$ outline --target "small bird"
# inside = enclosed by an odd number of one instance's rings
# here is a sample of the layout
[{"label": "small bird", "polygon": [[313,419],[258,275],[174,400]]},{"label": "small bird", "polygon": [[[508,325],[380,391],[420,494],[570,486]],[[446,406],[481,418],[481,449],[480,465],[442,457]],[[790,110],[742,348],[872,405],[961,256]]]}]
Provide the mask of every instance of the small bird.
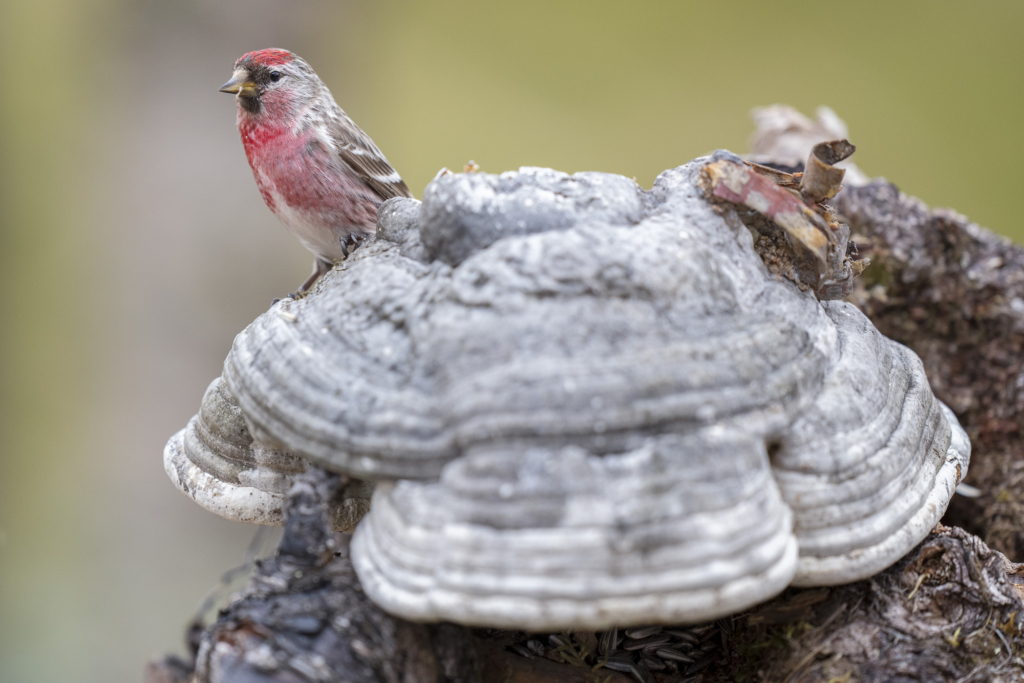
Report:
[{"label": "small bird", "polygon": [[238,129],[259,190],[268,207],[315,257],[312,275],[299,288],[299,293],[307,291],[338,260],[342,260],[368,235],[375,231],[377,209],[387,199],[398,196],[412,197],[405,183],[370,138],[339,107],[330,92],[306,61],[284,49],[266,49],[247,53],[235,62],[232,78],[218,90],[236,95]]}]

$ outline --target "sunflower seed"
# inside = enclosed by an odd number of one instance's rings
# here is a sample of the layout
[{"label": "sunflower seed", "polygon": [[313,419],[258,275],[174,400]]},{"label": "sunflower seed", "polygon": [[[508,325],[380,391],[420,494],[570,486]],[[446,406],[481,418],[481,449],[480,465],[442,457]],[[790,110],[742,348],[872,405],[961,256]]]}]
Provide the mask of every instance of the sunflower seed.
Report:
[{"label": "sunflower seed", "polygon": [[628,640],[624,643],[623,648],[628,651],[633,651],[646,648],[646,647],[654,645],[662,645],[669,642],[672,639],[666,634],[660,634],[639,640]]},{"label": "sunflower seed", "polygon": [[618,630],[616,628],[612,628],[602,634],[599,643],[599,647],[601,654],[609,654],[617,649],[620,641]]},{"label": "sunflower seed", "polygon": [[549,635],[548,639],[553,646],[557,648],[561,647],[564,648],[568,648],[569,646],[568,642],[560,635]]},{"label": "sunflower seed", "polygon": [[705,643],[714,638],[720,635],[721,631],[716,628],[709,628],[701,633],[699,639],[701,643]]},{"label": "sunflower seed", "polygon": [[530,658],[534,658],[534,653],[529,649],[523,645],[517,643],[509,646],[509,649],[523,657]]},{"label": "sunflower seed", "polygon": [[665,632],[678,639],[683,641],[683,642],[691,645],[695,645],[699,643],[699,637],[692,632],[693,631],[676,629],[666,629]]},{"label": "sunflower seed", "polygon": [[686,671],[686,675],[692,675],[698,673],[702,671],[711,663],[711,659],[707,659],[696,663],[688,667]]},{"label": "sunflower seed", "polygon": [[656,651],[657,656],[663,659],[687,663],[692,663],[696,661],[693,657],[674,648],[661,648]]},{"label": "sunflower seed", "polygon": [[661,626],[656,625],[654,626],[638,627],[624,630],[624,632],[627,637],[634,639],[640,639],[660,633],[664,628]]},{"label": "sunflower seed", "polygon": [[648,683],[649,679],[643,670],[634,663],[631,659],[612,657],[603,666],[611,670],[630,674],[640,683]]},{"label": "sunflower seed", "polygon": [[647,655],[651,655],[658,649],[664,647],[671,643],[663,642],[656,642],[647,645],[641,649],[642,654]]},{"label": "sunflower seed", "polygon": [[668,666],[661,660],[655,657],[645,656],[641,657],[641,662],[649,671],[664,671]]}]

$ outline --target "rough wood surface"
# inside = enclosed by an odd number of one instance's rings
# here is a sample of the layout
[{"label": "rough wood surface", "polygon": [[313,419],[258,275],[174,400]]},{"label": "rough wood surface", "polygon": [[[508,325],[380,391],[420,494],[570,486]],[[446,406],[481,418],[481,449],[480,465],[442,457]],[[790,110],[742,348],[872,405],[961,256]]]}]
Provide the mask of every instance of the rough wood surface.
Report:
[{"label": "rough wood surface", "polygon": [[955,496],[946,520],[966,528],[1015,561],[1024,561],[1024,341],[1024,249],[947,209],[931,210],[917,199],[901,194],[894,185],[878,179],[864,186],[847,188],[835,199],[835,206],[848,223],[861,251],[872,259],[872,264],[861,276],[854,299],[883,334],[912,348],[922,359],[934,393],[954,410],[970,437],[973,449],[967,482],[981,490],[981,497],[974,500]]},{"label": "rough wood surface", "polygon": [[793,590],[737,619],[739,626],[717,667],[709,672],[706,681],[756,680],[792,683],[819,681],[1018,681],[1024,674],[1024,664],[1019,655],[1024,639],[1020,631],[1024,617],[1024,566],[1010,563],[1007,558],[964,530],[939,525],[925,541],[892,568],[869,580],[830,589]]}]

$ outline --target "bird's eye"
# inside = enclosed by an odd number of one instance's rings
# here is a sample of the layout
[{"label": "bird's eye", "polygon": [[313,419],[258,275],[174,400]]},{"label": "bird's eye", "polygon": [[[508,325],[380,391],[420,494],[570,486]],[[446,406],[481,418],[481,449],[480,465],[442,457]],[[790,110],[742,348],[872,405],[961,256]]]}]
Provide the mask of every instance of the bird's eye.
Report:
[{"label": "bird's eye", "polygon": [[281,72],[275,70],[270,72],[270,81],[275,82],[279,81],[282,76]]}]

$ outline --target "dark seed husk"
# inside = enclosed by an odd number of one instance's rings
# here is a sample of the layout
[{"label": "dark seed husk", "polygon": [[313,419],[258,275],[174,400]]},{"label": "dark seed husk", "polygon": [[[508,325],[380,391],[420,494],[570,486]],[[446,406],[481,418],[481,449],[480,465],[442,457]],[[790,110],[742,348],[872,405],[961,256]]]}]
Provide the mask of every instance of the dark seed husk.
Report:
[{"label": "dark seed husk", "polygon": [[521,644],[516,643],[509,646],[509,649],[523,657],[530,658],[534,658],[534,653],[528,648]]},{"label": "dark seed husk", "polygon": [[649,671],[664,671],[667,667],[666,663],[656,657],[642,656],[641,662]]},{"label": "dark seed husk", "polygon": [[618,629],[612,628],[602,634],[599,643],[599,649],[602,654],[609,654],[617,649],[620,641]]},{"label": "dark seed husk", "polygon": [[656,655],[663,659],[687,663],[691,663],[695,662],[695,658],[676,649],[663,647],[656,650]]},{"label": "dark seed husk", "polygon": [[570,646],[564,639],[564,638],[558,635],[549,635],[548,638],[549,642],[556,648],[561,647],[566,648]]},{"label": "dark seed husk", "polygon": [[701,633],[699,638],[702,643],[704,643],[720,635],[721,631],[717,628],[709,628]]},{"label": "dark seed husk", "polygon": [[616,671],[627,673],[638,673],[639,670],[636,664],[630,658],[612,657],[604,664],[605,668]]},{"label": "dark seed husk", "polygon": [[666,629],[664,632],[682,641],[691,645],[696,645],[699,643],[699,639],[698,635],[691,631],[676,629]]},{"label": "dark seed husk", "polygon": [[692,675],[698,673],[702,671],[708,666],[710,665],[711,661],[709,658],[704,660],[696,663],[687,668],[686,675]]},{"label": "dark seed husk", "polygon": [[637,639],[642,639],[659,633],[663,630],[663,626],[655,625],[653,626],[637,627],[625,630],[624,633],[628,638]]},{"label": "dark seed husk", "polygon": [[666,634],[660,634],[643,639],[637,640],[627,639],[623,646],[626,651],[633,651],[641,649],[654,645],[662,645],[670,641],[671,637]]}]

